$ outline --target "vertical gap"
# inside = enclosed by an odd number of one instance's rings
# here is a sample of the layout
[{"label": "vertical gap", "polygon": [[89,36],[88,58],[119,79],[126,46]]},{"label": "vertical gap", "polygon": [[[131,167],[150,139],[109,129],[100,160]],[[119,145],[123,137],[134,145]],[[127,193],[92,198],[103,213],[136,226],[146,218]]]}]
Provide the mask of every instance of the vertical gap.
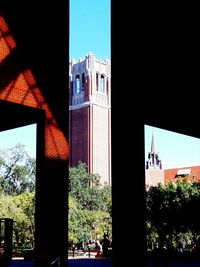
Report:
[{"label": "vertical gap", "polygon": [[[69,160],[70,164],[69,168],[71,169],[78,166],[79,161],[86,165],[86,170],[89,175],[95,175],[100,178],[100,182],[104,187],[109,186],[111,192],[111,174],[112,164],[110,158],[112,158],[111,151],[111,104],[109,91],[111,75],[109,71],[110,67],[110,56],[111,52],[110,41],[110,35],[111,27],[110,23],[111,7],[111,1],[94,1],[90,0],[85,2],[75,1],[70,1],[70,44],[69,48],[70,62],[70,79],[69,83],[71,86],[69,95],[71,96],[69,110],[70,123],[69,128],[70,151]],[[80,248],[84,247],[82,255],[89,257],[95,257],[94,254],[103,257],[102,251],[104,236],[109,235],[109,254],[112,249],[111,243],[112,237],[112,217],[111,212],[106,215],[102,213],[105,218],[99,222],[97,219],[92,223],[88,219],[88,226],[83,222],[82,229],[82,236],[85,235],[85,239],[78,235],[81,240],[76,241],[76,233],[75,226],[77,221],[71,217],[69,208],[68,223],[74,227],[74,231],[68,229],[69,260],[73,254],[73,247]],[[77,200],[79,196],[75,197],[76,203],[69,193],[69,206],[81,205]],[[88,217],[88,211],[91,207],[86,205],[82,208]],[[87,183],[91,189],[95,184],[94,178]],[[96,212],[96,218],[101,210],[93,208],[89,212]],[[85,229],[90,227],[90,235],[86,234]],[[95,253],[87,254],[90,247]],[[112,204],[112,193],[109,200]],[[73,89],[77,93],[73,94]],[[100,247],[100,253],[97,251]],[[75,255],[77,256],[80,251]]]}]

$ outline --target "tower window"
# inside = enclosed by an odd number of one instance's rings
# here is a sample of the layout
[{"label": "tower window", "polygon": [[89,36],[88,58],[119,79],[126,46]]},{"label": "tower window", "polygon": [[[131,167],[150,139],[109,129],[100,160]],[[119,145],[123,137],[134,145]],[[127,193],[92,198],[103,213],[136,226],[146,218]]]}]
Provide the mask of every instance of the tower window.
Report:
[{"label": "tower window", "polygon": [[99,88],[99,75],[100,74],[96,73],[96,89],[98,92]]},{"label": "tower window", "polygon": [[104,93],[105,91],[105,79],[104,75],[101,75],[100,84],[100,91]]},{"label": "tower window", "polygon": [[85,74],[83,72],[82,77],[82,91],[84,91],[85,87]]},{"label": "tower window", "polygon": [[75,84],[75,93],[78,93],[76,94],[80,93],[80,76],[78,75],[76,75]]}]

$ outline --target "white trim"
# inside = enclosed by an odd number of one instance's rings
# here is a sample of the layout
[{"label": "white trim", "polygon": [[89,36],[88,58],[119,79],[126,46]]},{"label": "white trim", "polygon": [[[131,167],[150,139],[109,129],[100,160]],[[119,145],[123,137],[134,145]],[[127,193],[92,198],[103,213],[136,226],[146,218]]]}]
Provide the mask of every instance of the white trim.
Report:
[{"label": "white trim", "polygon": [[82,103],[78,105],[71,105],[69,106],[69,110],[74,110],[86,107],[90,105],[90,102],[88,101],[83,103]]},{"label": "white trim", "polygon": [[189,175],[191,171],[191,169],[180,169],[177,171],[177,175]]},{"label": "white trim", "polygon": [[86,107],[92,105],[99,106],[106,109],[111,110],[111,106],[104,105],[100,105],[100,104],[87,101],[87,102],[82,103],[82,104],[77,105],[73,106],[75,105],[70,105],[69,108],[69,110],[74,110]]}]

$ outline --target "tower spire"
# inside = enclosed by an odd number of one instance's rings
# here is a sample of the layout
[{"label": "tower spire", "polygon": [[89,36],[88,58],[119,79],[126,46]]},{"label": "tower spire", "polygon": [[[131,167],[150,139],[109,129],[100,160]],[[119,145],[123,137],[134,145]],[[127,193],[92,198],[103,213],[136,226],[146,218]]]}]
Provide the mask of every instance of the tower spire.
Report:
[{"label": "tower spire", "polygon": [[155,145],[154,136],[154,132],[152,127],[152,135],[151,148],[151,153],[156,153]]},{"label": "tower spire", "polygon": [[159,157],[159,153],[156,150],[154,135],[154,131],[152,127],[152,135],[151,146],[151,150],[148,154],[148,159],[146,163],[146,169],[153,168],[157,168],[162,169],[162,165],[161,161]]}]

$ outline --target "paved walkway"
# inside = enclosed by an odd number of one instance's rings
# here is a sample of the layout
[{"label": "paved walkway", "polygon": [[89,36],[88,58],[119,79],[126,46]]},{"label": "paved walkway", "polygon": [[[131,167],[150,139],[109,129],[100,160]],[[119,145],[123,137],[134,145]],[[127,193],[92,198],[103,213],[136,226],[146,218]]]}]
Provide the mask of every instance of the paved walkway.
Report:
[{"label": "paved walkway", "polygon": [[[71,267],[112,267],[112,262],[113,261],[104,259],[86,258],[77,258],[73,259],[69,259],[68,262],[68,266]],[[169,262],[168,266],[166,267],[200,267],[200,262],[195,262],[191,263],[187,262],[188,263],[180,262],[182,263],[174,262]],[[33,262],[29,261],[19,260],[13,260],[11,265],[8,267],[34,267],[34,266]],[[149,261],[146,267],[154,267],[154,266],[151,261]],[[164,266],[160,265],[156,267],[162,267]]]},{"label": "paved walkway", "polygon": [[8,267],[34,267],[33,262],[31,261],[17,260],[13,260],[11,265]]},{"label": "paved walkway", "polygon": [[69,265],[67,266],[72,267],[112,267],[112,262],[111,260],[101,259],[90,259],[86,258],[84,259],[69,259],[68,261]]},{"label": "paved walkway", "polygon": [[[85,258],[81,258],[71,259],[68,260],[68,266],[71,267],[112,267],[112,262],[111,260],[103,259],[87,258],[89,257]],[[31,261],[17,260],[13,260],[11,265],[8,267],[34,267],[34,263]]]}]

